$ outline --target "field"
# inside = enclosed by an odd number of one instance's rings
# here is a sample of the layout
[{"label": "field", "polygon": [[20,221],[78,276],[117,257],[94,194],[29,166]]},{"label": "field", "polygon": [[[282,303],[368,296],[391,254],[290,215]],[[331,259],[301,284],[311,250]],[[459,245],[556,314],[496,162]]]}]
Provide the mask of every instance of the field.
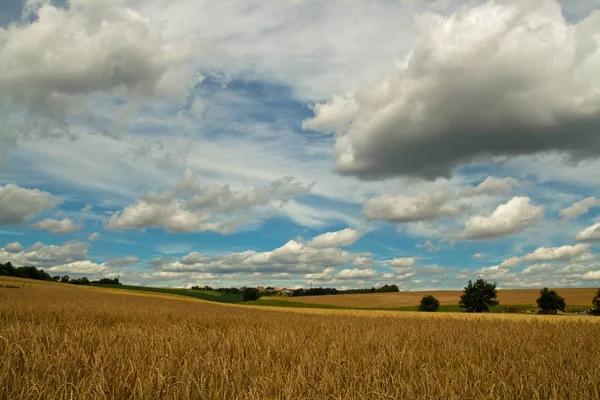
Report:
[{"label": "field", "polygon": [[[418,305],[422,297],[430,294],[437,298],[442,306],[457,306],[462,291],[416,291],[414,292],[379,293],[333,295],[323,296],[306,296],[285,298],[288,301],[309,304],[316,304],[342,307],[363,308],[400,308]],[[539,289],[526,289],[522,290],[498,290],[498,299],[501,306],[524,306],[528,305],[535,306],[536,300],[539,296]],[[568,306],[582,306],[586,308],[592,307],[591,302],[597,290],[593,288],[564,288],[555,290],[565,299]]]},{"label": "field", "polygon": [[108,288],[118,290],[128,290],[171,294],[191,297],[204,300],[228,303],[242,302],[242,295],[236,294],[221,293],[214,291],[208,291],[184,289],[163,288],[147,287],[127,285],[109,285],[91,284],[94,286]]},{"label": "field", "polygon": [[585,316],[550,316],[494,314],[481,315],[321,309],[252,307],[211,302],[164,293],[121,291],[44,282],[0,278],[0,284],[21,284],[20,288],[0,288],[0,399],[11,399],[372,399],[376,398],[445,399],[555,399],[559,398],[598,399],[600,394],[597,366],[600,361],[600,318]]}]

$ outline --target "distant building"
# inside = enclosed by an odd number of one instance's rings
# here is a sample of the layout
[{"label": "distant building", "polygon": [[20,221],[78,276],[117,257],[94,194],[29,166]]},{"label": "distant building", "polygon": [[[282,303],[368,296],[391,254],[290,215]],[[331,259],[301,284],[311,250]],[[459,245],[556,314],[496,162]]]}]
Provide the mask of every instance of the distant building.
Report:
[{"label": "distant building", "polygon": [[295,290],[290,288],[283,288],[281,291],[282,294],[292,295],[293,294]]},{"label": "distant building", "polygon": [[263,286],[258,286],[256,287],[258,291],[262,293],[263,292],[265,291],[265,287]]}]

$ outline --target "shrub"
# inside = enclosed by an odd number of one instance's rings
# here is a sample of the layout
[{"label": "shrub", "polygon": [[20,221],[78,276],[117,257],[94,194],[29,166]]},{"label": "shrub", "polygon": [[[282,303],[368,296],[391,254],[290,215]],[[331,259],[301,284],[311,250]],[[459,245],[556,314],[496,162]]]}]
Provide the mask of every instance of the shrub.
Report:
[{"label": "shrub", "polygon": [[462,294],[459,301],[459,306],[467,312],[488,312],[490,307],[499,304],[499,302],[495,300],[497,297],[496,284],[492,284],[480,278],[474,284],[470,279]]},{"label": "shrub", "polygon": [[547,289],[546,287],[540,291],[540,296],[536,301],[540,310],[539,313],[542,314],[556,314],[559,310],[564,312],[566,305],[564,298],[558,295],[556,291]]},{"label": "shrub", "polygon": [[252,287],[248,287],[243,289],[243,301],[252,301],[259,300],[261,296],[260,291],[256,288]]},{"label": "shrub", "polygon": [[418,309],[419,311],[434,312],[438,310],[439,306],[439,302],[434,296],[430,295],[426,296],[424,296],[421,301],[420,305]]}]

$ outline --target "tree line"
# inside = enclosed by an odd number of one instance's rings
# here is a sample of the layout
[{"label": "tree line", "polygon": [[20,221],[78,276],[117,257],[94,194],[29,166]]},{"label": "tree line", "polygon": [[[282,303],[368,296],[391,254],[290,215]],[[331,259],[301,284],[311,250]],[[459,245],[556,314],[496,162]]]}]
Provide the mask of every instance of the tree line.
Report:
[{"label": "tree line", "polygon": [[374,293],[399,292],[399,289],[397,285],[387,285],[376,288],[375,287],[362,289],[355,289],[339,290],[335,288],[323,288],[323,287],[304,289],[296,289],[292,295],[292,297],[305,296],[331,295],[340,294]]},{"label": "tree line", "polygon": [[90,281],[87,277],[83,277],[72,279],[67,275],[61,276],[57,275],[53,277],[42,269],[39,269],[33,266],[28,266],[14,267],[10,261],[5,264],[0,264],[0,276],[6,276],[23,278],[46,281],[52,281],[79,285],[100,284],[113,284],[120,285],[119,278],[104,278],[94,281]]}]

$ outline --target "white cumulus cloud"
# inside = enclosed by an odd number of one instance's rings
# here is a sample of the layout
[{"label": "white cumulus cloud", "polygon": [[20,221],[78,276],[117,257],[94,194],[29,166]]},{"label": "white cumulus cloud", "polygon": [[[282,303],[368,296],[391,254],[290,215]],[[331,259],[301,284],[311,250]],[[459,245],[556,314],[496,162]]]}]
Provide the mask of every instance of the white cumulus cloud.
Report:
[{"label": "white cumulus cloud", "polygon": [[517,179],[509,177],[503,178],[488,176],[487,178],[475,187],[469,187],[462,190],[461,194],[466,197],[484,195],[506,195],[516,186],[520,183]]},{"label": "white cumulus cloud", "polygon": [[469,218],[466,222],[461,237],[468,240],[480,240],[493,239],[518,233],[528,228],[533,226],[542,220],[544,215],[544,207],[530,204],[531,200],[529,197],[514,197],[508,202],[497,207],[490,216],[474,216]]},{"label": "white cumulus cloud", "polygon": [[363,214],[367,220],[381,220],[393,223],[401,223],[421,221],[434,219],[442,217],[452,217],[457,215],[461,212],[458,208],[448,204],[450,197],[448,193],[440,190],[430,194],[425,194],[414,196],[410,196],[400,195],[396,196],[388,195],[383,195],[367,200],[364,205]]},{"label": "white cumulus cloud", "polygon": [[472,8],[464,7],[449,16],[428,14],[419,18],[422,34],[403,63],[399,63],[397,71],[378,83],[348,95],[334,97],[314,108],[315,117],[305,122],[305,126],[329,131],[334,127],[336,166],[338,171],[365,179],[377,179],[394,176],[415,176],[431,179],[450,176],[456,167],[500,156],[507,157],[557,151],[575,160],[598,156],[600,149],[597,133],[600,126],[600,76],[597,72],[600,55],[600,11],[593,12],[585,19],[573,24],[566,21],[561,10],[561,3],[554,0],[533,1],[489,1]]},{"label": "white cumulus cloud", "polygon": [[263,217],[267,217],[288,201],[297,196],[307,194],[312,190],[314,183],[304,185],[290,177],[286,177],[273,181],[269,185],[249,190],[234,191],[228,185],[217,185],[201,186],[196,181],[196,177],[191,170],[187,170],[182,180],[173,192],[153,192],[145,194],[137,201],[112,215],[108,224],[109,229],[141,229],[160,226],[170,232],[192,232],[213,231],[225,234],[235,231],[241,225],[250,221],[253,217],[253,213],[260,212]]},{"label": "white cumulus cloud", "polygon": [[4,186],[0,186],[0,225],[11,225],[26,222],[42,212],[56,206],[63,201],[50,193],[36,189],[27,189],[14,184],[8,184]]},{"label": "white cumulus cloud", "polygon": [[20,243],[16,242],[11,242],[13,243],[9,243],[4,246],[4,251],[8,253],[18,253],[22,252],[24,248],[23,247]]},{"label": "white cumulus cloud", "polygon": [[38,222],[32,225],[32,228],[39,230],[46,230],[53,234],[67,234],[75,232],[81,230],[81,225],[74,222],[68,218],[64,218],[60,220],[50,218]]},{"label": "white cumulus cloud", "polygon": [[569,219],[576,218],[582,215],[587,214],[590,208],[600,206],[600,200],[594,197],[588,197],[580,201],[576,202],[570,206],[562,209],[559,211],[559,215],[565,219]]},{"label": "white cumulus cloud", "polygon": [[349,246],[356,242],[362,235],[362,233],[354,229],[350,228],[346,228],[339,231],[334,232],[330,232],[319,235],[315,237],[310,241],[308,243],[309,246],[315,248],[340,247]]},{"label": "white cumulus cloud", "polygon": [[600,222],[586,228],[577,234],[575,238],[577,241],[588,242],[593,242],[600,241]]}]

